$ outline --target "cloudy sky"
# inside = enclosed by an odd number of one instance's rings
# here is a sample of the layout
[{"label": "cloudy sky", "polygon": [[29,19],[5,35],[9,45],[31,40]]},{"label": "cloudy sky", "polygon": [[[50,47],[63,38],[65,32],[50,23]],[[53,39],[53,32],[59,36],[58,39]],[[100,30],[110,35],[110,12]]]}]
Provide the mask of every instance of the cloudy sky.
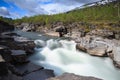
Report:
[{"label": "cloudy sky", "polygon": [[54,14],[68,11],[80,6],[84,4],[93,2],[98,1],[100,0],[0,0],[0,16],[15,18],[20,18],[24,16],[31,16],[41,14]]}]

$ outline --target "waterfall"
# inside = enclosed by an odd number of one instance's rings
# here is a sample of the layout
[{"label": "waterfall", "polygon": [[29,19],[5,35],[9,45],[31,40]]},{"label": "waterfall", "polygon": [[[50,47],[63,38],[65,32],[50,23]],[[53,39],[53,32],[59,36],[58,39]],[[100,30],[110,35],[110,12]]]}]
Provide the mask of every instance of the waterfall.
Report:
[{"label": "waterfall", "polygon": [[56,75],[60,75],[65,72],[74,73],[79,75],[88,76],[92,76],[106,80],[120,80],[120,71],[115,68],[112,63],[110,59],[109,58],[105,58],[95,57],[91,56],[86,53],[82,52],[76,50],[76,43],[74,41],[58,40],[51,39],[47,41],[36,40],[35,43],[38,46],[43,46],[42,48],[40,47],[35,48],[36,52],[36,54],[29,58],[35,63],[44,66],[44,67],[49,69],[53,69]]}]

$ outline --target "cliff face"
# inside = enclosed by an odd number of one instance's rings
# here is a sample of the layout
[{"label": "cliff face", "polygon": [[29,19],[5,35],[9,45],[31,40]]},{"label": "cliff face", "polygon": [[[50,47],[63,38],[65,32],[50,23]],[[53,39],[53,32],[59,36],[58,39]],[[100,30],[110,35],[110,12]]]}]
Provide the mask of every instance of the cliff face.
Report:
[{"label": "cliff face", "polygon": [[0,21],[0,33],[3,32],[10,31],[14,30],[14,26],[9,24],[10,23],[5,22],[1,20]]}]

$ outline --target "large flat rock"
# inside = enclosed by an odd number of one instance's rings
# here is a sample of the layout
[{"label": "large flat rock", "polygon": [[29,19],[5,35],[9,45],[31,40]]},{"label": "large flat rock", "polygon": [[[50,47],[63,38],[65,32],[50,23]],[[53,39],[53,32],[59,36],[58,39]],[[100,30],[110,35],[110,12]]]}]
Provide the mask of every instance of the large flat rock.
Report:
[{"label": "large flat rock", "polygon": [[112,55],[114,55],[110,57],[112,58],[114,63],[116,67],[120,68],[120,45],[119,47],[115,47],[113,50],[113,51]]},{"label": "large flat rock", "polygon": [[22,64],[14,66],[22,73],[26,72],[26,74],[37,71],[43,69],[43,67],[38,65],[36,65],[30,62],[31,63]]},{"label": "large flat rock", "polygon": [[1,55],[0,56],[0,62],[5,62],[5,61]]},{"label": "large flat rock", "polygon": [[9,71],[8,75],[4,76],[0,76],[0,80],[23,80],[22,77],[18,76],[17,76],[13,74]]},{"label": "large flat rock", "polygon": [[53,70],[43,69],[41,70],[39,70],[31,73],[23,77],[23,80],[45,80],[51,77],[55,77],[54,76]]},{"label": "large flat rock", "polygon": [[26,54],[24,50],[11,50],[12,52],[12,54],[10,54],[15,56],[16,54],[16,56],[19,55],[26,55]]},{"label": "large flat rock", "polygon": [[8,73],[7,65],[5,61],[0,54],[0,76],[7,75]]},{"label": "large flat rock", "polygon": [[13,58],[14,61],[20,63],[22,63],[27,62],[27,58],[26,54],[24,50],[11,50],[12,54],[11,54]]},{"label": "large flat rock", "polygon": [[0,46],[0,54],[6,62],[12,62],[12,58],[10,49],[8,47],[1,45]]},{"label": "large flat rock", "polygon": [[88,49],[87,51],[90,55],[97,56],[105,56],[106,54],[106,48],[102,47],[96,47],[98,48]]},{"label": "large flat rock", "polygon": [[17,36],[15,38],[14,36],[14,41],[19,42],[26,42],[31,41],[27,38],[25,37],[21,37]]},{"label": "large flat rock", "polygon": [[49,80],[103,80],[101,79],[96,78],[92,77],[89,77],[81,76],[70,73],[65,73],[62,75],[57,77],[46,79]]}]

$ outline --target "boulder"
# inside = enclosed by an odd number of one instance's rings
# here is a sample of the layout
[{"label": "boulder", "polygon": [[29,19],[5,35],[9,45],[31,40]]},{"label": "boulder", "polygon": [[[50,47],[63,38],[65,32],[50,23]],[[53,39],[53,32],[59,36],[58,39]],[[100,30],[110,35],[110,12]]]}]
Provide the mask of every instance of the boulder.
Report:
[{"label": "boulder", "polygon": [[23,80],[22,77],[16,75],[11,73],[12,72],[8,71],[8,74],[4,76],[0,76],[0,80]]},{"label": "boulder", "polygon": [[[99,56],[106,56],[107,54],[107,49],[109,52],[107,43],[102,40],[103,39],[98,39],[97,41],[97,39],[93,41],[87,46],[87,51],[90,55]],[[100,40],[100,41],[99,42],[99,40]]]},{"label": "boulder", "polygon": [[16,29],[21,29],[23,31],[27,31],[25,32],[30,31],[35,31],[36,26],[39,26],[37,24],[27,23],[22,23],[22,24],[15,26],[18,28]]},{"label": "boulder", "polygon": [[115,46],[117,47],[114,47],[112,54],[110,56],[112,59],[116,67],[120,68],[120,46]]},{"label": "boulder", "polygon": [[27,57],[25,51],[21,50],[11,50],[12,52],[12,54],[11,54],[13,58],[14,61],[18,63],[23,63],[28,62],[27,59]]},{"label": "boulder", "polygon": [[15,36],[21,36],[16,33],[12,32],[4,32],[0,34],[3,36],[7,35],[5,36],[12,36],[10,37]]},{"label": "boulder", "polygon": [[19,71],[19,72],[27,74],[40,70],[44,69],[42,68],[44,67],[40,66],[34,64],[30,62],[30,63],[21,64],[19,65],[15,65],[15,66]]},{"label": "boulder", "polygon": [[7,68],[8,66],[9,71],[18,76],[23,76],[25,72],[22,72],[18,70],[15,66],[9,63],[7,63]]},{"label": "boulder", "polygon": [[[76,49],[86,52],[87,52],[87,50],[93,40],[91,36],[88,36],[74,40],[77,42]],[[91,45],[91,47],[92,47],[92,46]]]},{"label": "boulder", "polygon": [[9,31],[13,31],[14,30],[14,26],[2,20],[0,20],[0,33],[3,32]]},{"label": "boulder", "polygon": [[106,42],[103,38],[91,36],[85,36],[87,37],[80,38],[76,46],[77,49],[88,53],[91,55],[98,56],[107,56],[108,53],[112,52],[112,47],[110,45],[109,40],[106,40]]},{"label": "boulder", "polygon": [[32,41],[27,41],[29,42],[25,42],[23,43],[24,47],[25,52],[26,50],[27,55],[32,54],[34,53],[35,43]]},{"label": "boulder", "polygon": [[14,38],[10,36],[6,35],[0,35],[0,40],[12,41],[14,41]]},{"label": "boulder", "polygon": [[80,51],[87,52],[87,50],[84,45],[83,45],[79,43],[76,44],[76,49]]},{"label": "boulder", "polygon": [[65,73],[60,76],[55,77],[47,79],[48,80],[103,80],[101,79],[96,78],[92,77],[89,77],[77,75],[70,73]]},{"label": "boulder", "polygon": [[59,26],[55,28],[54,27],[55,32],[59,32],[59,36],[62,37],[63,37],[63,35],[68,33],[67,28],[63,26]]},{"label": "boulder", "polygon": [[12,50],[25,50],[27,54],[30,54],[34,52],[35,45],[34,41],[32,41],[26,38],[20,37],[15,37],[15,42],[14,40],[12,41],[8,41],[4,40],[0,41],[1,44],[7,46]]},{"label": "boulder", "polygon": [[27,38],[25,37],[21,37],[17,36],[15,38],[14,36],[14,41],[19,42],[26,42],[31,41]]},{"label": "boulder", "polygon": [[12,62],[14,60],[12,58],[10,49],[8,47],[1,45],[0,46],[0,53],[6,62]]},{"label": "boulder", "polygon": [[119,34],[115,34],[115,39],[120,40],[120,32]]},{"label": "boulder", "polygon": [[100,29],[96,30],[93,30],[86,34],[89,35],[95,35],[101,37],[112,39],[116,38],[115,37],[114,32],[109,30],[105,30]]},{"label": "boulder", "polygon": [[45,80],[51,77],[55,77],[54,76],[53,70],[43,69],[41,70],[39,70],[28,74],[23,77],[23,80]]},{"label": "boulder", "polygon": [[102,47],[96,47],[98,48],[87,49],[87,51],[90,55],[97,56],[105,56],[106,54],[106,48]]},{"label": "boulder", "polygon": [[18,42],[16,44],[19,50],[20,49],[25,50],[27,54],[32,54],[34,51],[35,45],[34,41],[29,40],[28,38],[22,37],[16,37],[14,38],[15,42]]},{"label": "boulder", "polygon": [[21,24],[22,28],[22,31],[26,31],[30,30],[29,23],[23,23]]},{"label": "boulder", "polygon": [[1,55],[0,56],[0,76],[4,76],[8,74],[8,70],[7,65],[5,61]]},{"label": "boulder", "polygon": [[41,48],[46,46],[46,42],[42,40],[35,40],[34,42],[37,48]]}]

